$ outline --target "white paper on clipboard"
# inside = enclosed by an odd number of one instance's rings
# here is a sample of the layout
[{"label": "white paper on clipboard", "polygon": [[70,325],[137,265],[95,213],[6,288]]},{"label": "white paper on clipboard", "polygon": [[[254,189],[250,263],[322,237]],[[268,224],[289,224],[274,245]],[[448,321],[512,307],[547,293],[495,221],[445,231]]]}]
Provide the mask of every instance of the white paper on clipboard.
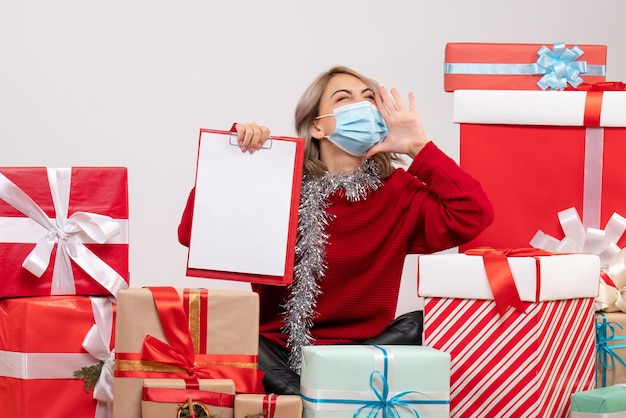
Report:
[{"label": "white paper on clipboard", "polygon": [[284,276],[286,267],[290,224],[293,219],[294,165],[302,162],[297,159],[298,142],[272,139],[271,148],[264,148],[252,154],[242,152],[238,146],[232,144],[228,133],[202,131],[200,135],[193,221],[188,260],[188,269],[194,269],[268,276]]}]

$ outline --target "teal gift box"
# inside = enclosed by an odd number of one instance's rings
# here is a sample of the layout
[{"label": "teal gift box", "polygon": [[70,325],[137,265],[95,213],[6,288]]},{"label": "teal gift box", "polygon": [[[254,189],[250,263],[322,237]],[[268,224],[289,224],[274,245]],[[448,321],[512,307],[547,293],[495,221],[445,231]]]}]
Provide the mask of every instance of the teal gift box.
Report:
[{"label": "teal gift box", "polygon": [[333,346],[308,346],[302,348],[301,392],[304,407],[303,418],[351,418],[355,416],[379,416],[437,418],[449,418],[450,362],[450,355],[442,351],[422,346],[335,345]]},{"label": "teal gift box", "polygon": [[621,384],[575,393],[571,395],[571,407],[570,418],[626,418],[626,385]]}]

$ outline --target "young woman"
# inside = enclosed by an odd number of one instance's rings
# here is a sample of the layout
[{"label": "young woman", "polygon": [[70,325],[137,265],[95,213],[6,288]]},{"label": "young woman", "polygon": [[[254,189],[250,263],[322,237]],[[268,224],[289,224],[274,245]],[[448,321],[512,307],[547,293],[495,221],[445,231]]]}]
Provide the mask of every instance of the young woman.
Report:
[{"label": "young woman", "polygon": [[[259,366],[265,373],[264,384],[267,393],[298,394],[301,346],[318,344],[421,344],[422,322],[421,312],[412,312],[394,319],[405,255],[438,252],[467,242],[486,228],[493,220],[492,206],[479,184],[425,136],[416,108],[414,95],[410,93],[407,107],[396,90],[380,88],[376,82],[346,67],[334,67],[319,76],[304,93],[296,107],[295,122],[297,133],[306,140],[305,161],[298,220],[298,233],[293,285],[286,287],[252,285],[261,302]],[[270,134],[269,128],[250,123],[235,125],[241,151],[253,153],[260,149]],[[189,243],[193,197],[192,189],[179,229],[179,241],[185,245]],[[413,159],[408,169],[394,168],[393,162],[401,153]]]}]

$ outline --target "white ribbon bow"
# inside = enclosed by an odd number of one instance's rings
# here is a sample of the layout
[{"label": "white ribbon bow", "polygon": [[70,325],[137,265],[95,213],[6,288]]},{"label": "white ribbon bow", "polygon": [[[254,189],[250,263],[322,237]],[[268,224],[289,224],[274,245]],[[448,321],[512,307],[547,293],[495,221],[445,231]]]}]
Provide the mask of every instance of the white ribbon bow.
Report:
[{"label": "white ribbon bow", "polygon": [[70,258],[116,298],[120,289],[129,287],[124,278],[86,247],[83,243],[88,240],[101,244],[107,243],[120,232],[119,224],[112,217],[88,212],[75,212],[68,218],[68,214],[71,180],[71,168],[47,168],[48,178],[56,216],[55,220],[50,219],[42,209],[23,191],[0,172],[0,198],[44,228],[45,232],[37,241],[35,247],[23,262],[22,266],[37,277],[41,277],[48,267],[54,246],[58,245],[52,278],[51,294],[75,294],[76,290]]},{"label": "white ribbon bow", "polygon": [[91,300],[95,324],[90,328],[83,341],[82,345],[84,349],[99,361],[104,363],[98,380],[94,388],[93,398],[97,401],[96,412],[94,418],[112,418],[113,392],[114,370],[114,350],[110,350],[110,342],[113,325],[113,306],[110,298],[98,297],[100,298],[92,297]]},{"label": "white ribbon bow", "polygon": [[614,286],[604,282],[603,280],[600,281],[599,294],[595,301],[596,310],[608,312],[626,312],[626,249],[621,249],[610,261],[608,267],[605,272],[612,282]]},{"label": "white ribbon bow", "polygon": [[603,230],[592,228],[585,229],[576,209],[572,207],[558,213],[558,217],[565,236],[561,241],[539,230],[530,242],[530,246],[553,252],[580,253],[589,253],[599,255],[603,272],[612,280],[616,287],[611,286],[599,278],[599,292],[595,300],[596,310],[613,311],[626,311],[626,252],[618,247],[617,243],[626,230],[626,218],[614,212]]},{"label": "white ribbon bow", "polygon": [[613,213],[604,230],[593,228],[589,228],[585,229],[576,208],[572,207],[558,213],[558,218],[565,235],[563,239],[559,240],[539,230],[531,240],[530,246],[552,252],[579,253],[586,253],[595,254],[600,257],[602,268],[607,268],[612,257],[620,251],[617,243],[626,230],[626,219],[617,213]]}]

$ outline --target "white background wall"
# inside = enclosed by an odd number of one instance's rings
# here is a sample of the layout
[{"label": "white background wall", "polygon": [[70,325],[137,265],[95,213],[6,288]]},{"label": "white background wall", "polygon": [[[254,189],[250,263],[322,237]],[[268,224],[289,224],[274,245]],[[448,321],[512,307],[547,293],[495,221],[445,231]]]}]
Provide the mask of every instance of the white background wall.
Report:
[{"label": "white background wall", "polygon": [[[276,135],[293,135],[293,109],[303,89],[321,72],[336,64],[347,65],[378,80],[384,86],[398,88],[404,96],[414,90],[427,134],[453,158],[458,159],[458,127],[452,123],[452,94],[443,92],[443,55],[446,42],[487,42],[603,44],[608,46],[607,81],[626,81],[626,1],[536,0],[517,2],[502,0],[449,0],[438,1],[400,0],[322,0],[305,2],[282,0],[186,0],[172,1],[119,0],[99,1],[77,0],[5,0],[0,3],[0,166],[125,166],[129,168],[131,255],[131,286],[168,285],[183,287],[232,286],[228,283],[185,277],[186,249],[178,244],[176,230],[188,193],[194,182],[198,128],[228,129],[233,121],[255,121],[269,126]],[[408,259],[398,312],[415,307],[415,258]]]}]

